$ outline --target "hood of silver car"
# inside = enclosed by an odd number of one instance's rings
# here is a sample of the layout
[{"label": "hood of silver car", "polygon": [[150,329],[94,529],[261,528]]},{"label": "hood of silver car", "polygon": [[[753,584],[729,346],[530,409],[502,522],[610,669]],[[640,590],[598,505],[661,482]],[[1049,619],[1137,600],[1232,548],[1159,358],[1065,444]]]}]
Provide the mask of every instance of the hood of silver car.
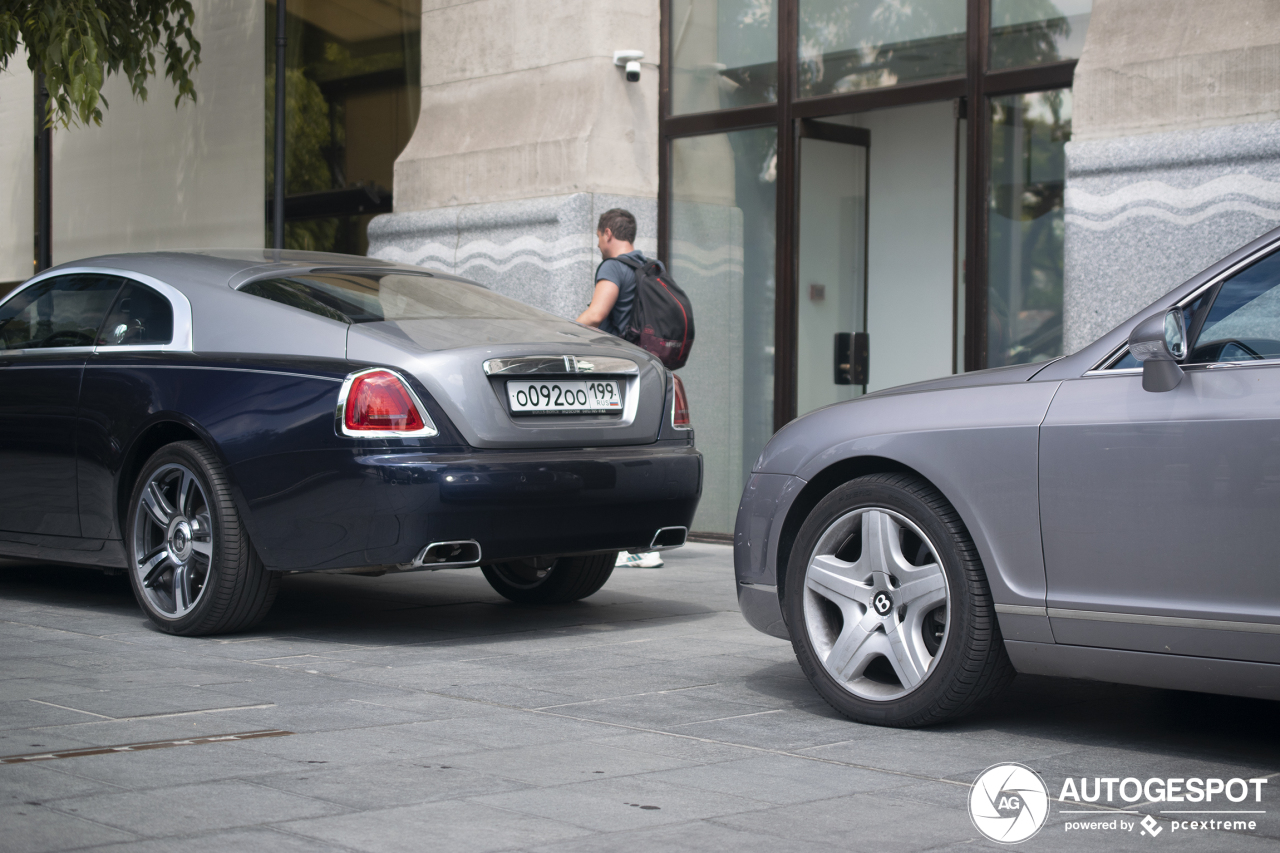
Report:
[{"label": "hood of silver car", "polygon": [[864,399],[898,394],[966,387],[1010,384],[1028,381],[1053,361],[1014,365],[952,375],[924,381],[896,386],[878,391],[858,399]]}]

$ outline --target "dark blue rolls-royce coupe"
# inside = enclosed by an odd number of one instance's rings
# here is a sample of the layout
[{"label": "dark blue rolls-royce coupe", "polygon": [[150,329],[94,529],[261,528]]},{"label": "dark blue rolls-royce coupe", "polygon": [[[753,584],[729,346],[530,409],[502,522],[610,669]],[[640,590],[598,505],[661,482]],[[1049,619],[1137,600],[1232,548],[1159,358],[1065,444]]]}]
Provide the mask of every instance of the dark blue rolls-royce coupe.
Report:
[{"label": "dark blue rolls-royce coupe", "polygon": [[558,318],[451,275],[361,257],[254,250],[153,253],[97,257],[53,268],[25,282],[0,302],[0,555],[127,570],[140,605],[161,630],[194,636],[245,629],[266,614],[283,572],[329,571],[365,574],[478,565],[498,593],[519,602],[566,602],[592,595],[609,578],[617,553],[682,545],[700,495],[702,472],[681,383],[657,359],[616,337]]}]

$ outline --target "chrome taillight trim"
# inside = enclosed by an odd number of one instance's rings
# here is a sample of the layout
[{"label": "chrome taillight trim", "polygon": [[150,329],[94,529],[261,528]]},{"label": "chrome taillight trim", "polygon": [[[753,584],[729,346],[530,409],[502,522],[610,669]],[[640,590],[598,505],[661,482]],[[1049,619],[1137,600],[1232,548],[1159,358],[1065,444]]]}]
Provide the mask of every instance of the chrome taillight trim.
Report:
[{"label": "chrome taillight trim", "polygon": [[[347,437],[366,439],[436,437],[439,432],[419,397],[405,377],[393,369],[381,367],[373,367],[356,371],[346,376],[339,392],[335,415],[336,429],[339,434]],[[379,372],[389,374],[396,378],[406,390],[424,425],[422,429],[410,431],[406,430],[349,430],[345,423],[345,410],[350,390],[356,379],[364,375]]]},{"label": "chrome taillight trim", "polygon": [[504,375],[511,377],[536,374],[575,375],[580,374],[603,375],[617,374],[632,375],[640,373],[636,362],[624,358],[603,356],[543,355],[496,358],[483,361],[484,372],[490,376]]}]

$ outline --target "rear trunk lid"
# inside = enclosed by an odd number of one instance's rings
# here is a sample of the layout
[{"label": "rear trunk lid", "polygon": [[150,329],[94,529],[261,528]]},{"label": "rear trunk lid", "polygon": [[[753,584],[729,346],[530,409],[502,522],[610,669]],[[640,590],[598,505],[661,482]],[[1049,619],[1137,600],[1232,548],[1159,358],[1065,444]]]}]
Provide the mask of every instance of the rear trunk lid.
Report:
[{"label": "rear trunk lid", "polygon": [[[417,378],[442,408],[470,445],[480,448],[576,447],[650,444],[658,438],[664,412],[667,380],[665,369],[656,358],[618,338],[556,318],[541,319],[412,319],[353,324],[348,331],[347,355],[350,360],[395,367]],[[508,382],[526,383],[532,380],[550,387],[567,383],[614,383],[622,399],[620,409],[602,414],[519,414],[508,394]]]}]

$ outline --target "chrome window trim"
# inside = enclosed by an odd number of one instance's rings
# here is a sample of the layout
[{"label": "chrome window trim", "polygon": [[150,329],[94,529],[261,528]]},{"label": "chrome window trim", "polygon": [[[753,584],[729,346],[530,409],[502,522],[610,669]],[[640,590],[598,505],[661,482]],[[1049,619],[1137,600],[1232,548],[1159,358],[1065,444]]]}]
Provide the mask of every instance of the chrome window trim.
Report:
[{"label": "chrome window trim", "polygon": [[[1241,270],[1274,253],[1280,252],[1280,248],[1273,244],[1264,248],[1231,266],[1208,281],[1180,300],[1169,307],[1183,308],[1210,289]],[[1121,375],[1141,372],[1141,368],[1128,368],[1117,370],[1109,370],[1105,367],[1122,357],[1128,350],[1127,340],[1084,373],[1083,376],[1098,375]],[[1280,359],[1258,360],[1258,363],[1280,361]],[[1199,367],[1203,365],[1180,365],[1185,369],[1191,366]],[[1228,362],[1217,362],[1211,364],[1223,364]]]},{"label": "chrome window trim", "polygon": [[1255,633],[1280,634],[1280,624],[1231,620],[1217,620],[1183,617],[1176,617],[1101,611],[1050,608],[1045,609],[1049,618],[1119,623],[1139,625],[1188,628]]},{"label": "chrome window trim", "polygon": [[626,358],[601,356],[578,356],[567,354],[495,358],[484,361],[482,366],[486,375],[513,378],[526,375],[553,374],[560,375],[578,375],[582,374],[601,375],[637,375],[639,371],[638,363]]},{"label": "chrome window trim", "polygon": [[[45,280],[66,275],[87,274],[107,275],[131,281],[148,286],[157,291],[169,301],[173,316],[173,335],[170,343],[126,346],[102,346],[67,348],[48,348],[63,352],[79,351],[94,352],[193,352],[193,332],[191,302],[180,290],[165,282],[148,275],[131,271],[112,268],[88,266],[56,267],[36,275],[14,289],[0,303],[1,307],[24,290]],[[38,350],[18,350],[9,352],[35,352]]]},{"label": "chrome window trim", "polygon": [[[346,376],[339,391],[335,417],[337,433],[342,436],[361,439],[413,438],[436,437],[439,432],[422,402],[411,385],[402,374],[392,368],[378,367],[371,367],[352,372]],[[412,431],[380,430],[366,430],[352,431],[347,429],[345,423],[345,407],[351,387],[356,379],[363,375],[376,372],[388,373],[395,377],[404,387],[422,419],[424,424],[423,429]]]}]

